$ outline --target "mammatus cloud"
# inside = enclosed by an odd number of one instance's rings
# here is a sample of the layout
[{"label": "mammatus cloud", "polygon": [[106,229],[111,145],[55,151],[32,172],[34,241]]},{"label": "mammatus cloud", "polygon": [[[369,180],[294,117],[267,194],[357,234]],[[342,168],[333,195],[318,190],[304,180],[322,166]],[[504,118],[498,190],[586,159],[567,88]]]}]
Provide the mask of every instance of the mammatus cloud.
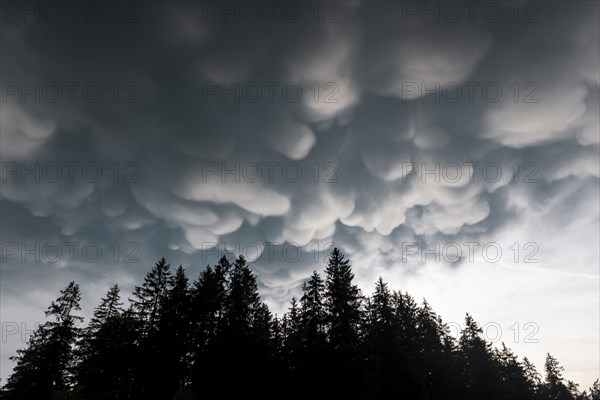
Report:
[{"label": "mammatus cloud", "polygon": [[[406,243],[425,243],[439,254],[447,243],[499,242],[507,255],[512,242],[540,244],[543,260],[560,259],[565,265],[546,262],[537,267],[597,277],[598,199],[599,158],[599,57],[598,4],[594,2],[541,2],[534,23],[515,22],[513,4],[500,3],[505,17],[494,23],[476,13],[473,21],[432,20],[408,13],[400,2],[355,2],[338,3],[332,21],[314,20],[309,11],[295,24],[281,18],[225,23],[202,8],[202,2],[142,3],[135,23],[24,23],[11,17],[2,26],[2,128],[2,241],[75,241],[100,243],[109,255],[117,242],[119,261],[60,263],[31,266],[17,255],[2,264],[4,306],[19,308],[20,287],[44,294],[25,298],[37,311],[68,277],[78,276],[97,298],[112,281],[134,283],[154,259],[164,255],[192,269],[206,265],[205,253],[214,258],[214,246],[234,253],[257,242],[255,266],[269,301],[284,309],[290,294],[313,269],[320,268],[330,242],[339,243],[352,258],[360,281],[366,284],[382,274],[392,279],[425,275],[432,267],[419,254],[404,261]],[[306,254],[296,263],[282,253],[286,243]],[[137,245],[138,262],[122,268],[131,242]],[[576,236],[556,242],[554,233],[562,230]],[[468,269],[474,265],[463,256],[455,265]],[[60,166],[60,179],[53,181],[56,165]],[[272,258],[265,243],[275,244]]]}]

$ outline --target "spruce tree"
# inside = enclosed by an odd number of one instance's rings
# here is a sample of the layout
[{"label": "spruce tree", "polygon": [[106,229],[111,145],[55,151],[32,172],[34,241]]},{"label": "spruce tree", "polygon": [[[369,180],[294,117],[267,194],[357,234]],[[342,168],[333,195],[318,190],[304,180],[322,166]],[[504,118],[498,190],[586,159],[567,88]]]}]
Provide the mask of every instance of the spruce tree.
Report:
[{"label": "spruce tree", "polygon": [[240,254],[235,262],[231,273],[230,286],[226,302],[225,319],[226,324],[225,333],[237,341],[243,342],[248,340],[251,336],[254,319],[261,303],[255,276],[252,273],[246,262],[244,257]]},{"label": "spruce tree", "polygon": [[163,257],[153,267],[147,274],[144,279],[142,286],[136,286],[133,294],[133,298],[130,298],[131,306],[137,318],[142,324],[143,328],[142,335],[147,336],[158,330],[161,317],[169,289],[173,283],[169,265]]},{"label": "spruce tree", "polygon": [[230,273],[223,320],[219,331],[218,360],[216,364],[211,367],[223,370],[227,370],[236,377],[236,386],[231,386],[224,376],[219,376],[215,381],[210,383],[216,390],[215,397],[229,398],[233,396],[237,387],[244,387],[248,388],[247,396],[258,395],[259,389],[255,383],[262,378],[261,374],[265,369],[265,363],[268,358],[268,347],[264,344],[269,341],[270,333],[270,327],[266,328],[270,321],[259,295],[256,279],[246,262],[241,254],[236,260]]},{"label": "spruce tree", "polygon": [[572,400],[572,397],[567,387],[564,382],[564,379],[562,375],[564,368],[559,363],[557,359],[548,353],[545,361],[544,368],[546,376],[545,381],[541,388],[540,392],[543,399],[564,400]]},{"label": "spruce tree", "polygon": [[519,362],[515,354],[502,342],[502,348],[496,350],[496,358],[498,361],[498,373],[500,385],[498,389],[498,398],[504,400],[517,399],[532,399],[535,393],[534,388],[527,375],[528,373],[523,363]]},{"label": "spruce tree", "polygon": [[523,370],[527,383],[528,387],[530,387],[533,391],[537,393],[541,387],[542,383],[540,376],[532,362],[526,357],[524,357],[522,363]]},{"label": "spruce tree", "polygon": [[93,315],[86,329],[86,333],[94,334],[105,324],[109,321],[114,318],[120,317],[123,313],[122,303],[120,297],[120,288],[116,283],[108,291],[105,298],[102,298],[99,306],[94,309]]},{"label": "spruce tree", "polygon": [[297,299],[294,295],[290,301],[290,306],[288,309],[286,323],[286,338],[287,336],[286,344],[290,353],[293,358],[297,358],[296,354],[300,349],[302,345],[302,324],[300,310]]},{"label": "spruce tree", "polygon": [[78,326],[84,319],[73,312],[81,310],[80,305],[81,296],[79,286],[71,281],[66,288],[60,291],[61,296],[51,303],[44,315],[53,319],[39,326],[33,334],[26,349],[16,351],[18,355],[10,358],[17,363],[12,374],[8,379],[5,389],[8,393],[8,399],[48,399],[54,395],[58,396],[71,390],[73,382],[72,375],[74,364],[74,356],[73,347],[80,333]]},{"label": "spruce tree", "polygon": [[221,334],[224,330],[224,318],[229,287],[229,277],[232,266],[224,255],[215,267],[208,266],[200,274],[199,278],[195,281],[191,290],[191,328],[192,332],[190,345],[192,370],[191,384],[197,391],[201,386],[209,390],[211,385],[218,380],[220,372],[213,367],[220,362],[220,348],[228,344],[222,339]]},{"label": "spruce tree", "polygon": [[78,360],[76,370],[77,394],[85,399],[104,400],[128,398],[132,388],[134,376],[130,373],[135,365],[135,356],[137,333],[137,326],[134,319],[123,309],[118,285],[113,285],[95,309],[91,321],[84,331],[77,350]]},{"label": "spruce tree", "polygon": [[484,398],[493,399],[498,397],[497,388],[498,384],[497,377],[497,371],[492,352],[491,344],[485,341],[481,327],[480,327],[470,314],[466,314],[465,321],[465,326],[461,333],[459,344],[461,351],[463,365],[462,372],[462,377],[464,388],[463,395],[465,399],[471,399],[476,400]]},{"label": "spruce tree", "polygon": [[303,294],[300,300],[300,314],[302,337],[306,347],[318,348],[323,346],[326,338],[325,321],[325,309],[323,295],[325,285],[320,275],[315,270],[309,280],[302,285]]},{"label": "spruce tree", "polygon": [[365,318],[366,346],[371,356],[380,363],[380,382],[382,395],[387,398],[397,397],[395,388],[398,384],[398,357],[396,345],[397,333],[394,314],[393,303],[393,294],[389,289],[387,283],[380,277],[376,283],[375,290],[371,298],[367,299],[367,318]]},{"label": "spruce tree", "polygon": [[392,294],[389,289],[387,283],[386,284],[380,276],[375,287],[375,292],[370,300],[367,308],[369,316],[367,324],[367,328],[368,342],[377,352],[384,353],[389,350],[392,345],[394,337],[394,320],[392,304]]},{"label": "spruce tree", "polygon": [[326,277],[325,292],[325,303],[328,315],[329,335],[329,341],[334,348],[341,348],[352,347],[358,344],[359,336],[359,326],[361,319],[360,306],[361,306],[359,289],[353,282],[354,276],[349,262],[338,248],[334,248],[328,260],[327,266],[325,270]]},{"label": "spruce tree", "polygon": [[600,380],[596,379],[592,386],[590,387],[589,392],[589,400],[600,400]]},{"label": "spruce tree", "polygon": [[361,345],[361,324],[363,319],[361,294],[358,288],[354,283],[354,275],[349,262],[338,248],[334,248],[328,260],[325,270],[326,276],[324,302],[327,313],[328,345],[330,350],[326,353],[328,358],[327,369],[331,375],[326,389],[330,396],[362,398],[366,395],[365,390],[370,385],[366,382],[373,372],[368,370],[371,366]]},{"label": "spruce tree", "polygon": [[443,328],[439,326],[437,316],[427,301],[423,300],[422,306],[417,310],[417,327],[418,347],[420,355],[416,360],[416,372],[421,390],[423,395],[428,394],[437,397],[441,396],[445,390],[440,390],[443,383],[443,372],[445,359],[443,339]]},{"label": "spruce tree", "polygon": [[191,349],[191,298],[188,279],[182,266],[178,266],[172,281],[172,285],[167,292],[159,324],[158,356],[161,360],[161,368],[163,368],[161,390],[163,390],[166,396],[171,396],[175,392],[184,389],[190,381],[190,358],[189,354]]},{"label": "spruce tree", "polygon": [[166,395],[162,390],[170,390],[161,385],[164,352],[162,348],[164,344],[161,337],[161,321],[164,316],[169,292],[173,285],[173,279],[170,270],[170,266],[163,257],[152,268],[146,275],[142,286],[136,286],[133,295],[130,299],[132,312],[140,326],[137,353],[134,357],[136,361],[134,371],[135,378],[134,397],[144,397],[157,394]]}]

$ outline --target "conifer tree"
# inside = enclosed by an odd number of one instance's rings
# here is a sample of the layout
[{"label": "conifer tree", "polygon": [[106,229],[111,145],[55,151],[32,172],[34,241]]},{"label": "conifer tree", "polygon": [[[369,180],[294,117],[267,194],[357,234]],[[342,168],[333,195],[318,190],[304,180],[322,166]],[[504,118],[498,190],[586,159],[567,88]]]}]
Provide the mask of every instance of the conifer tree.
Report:
[{"label": "conifer tree", "polygon": [[93,316],[83,334],[77,350],[78,362],[76,370],[77,393],[83,398],[93,400],[103,400],[127,398],[131,390],[134,378],[131,373],[134,363],[132,357],[135,353],[137,334],[135,320],[127,313],[123,309],[118,285],[113,285],[94,311]]},{"label": "conifer tree", "polygon": [[325,294],[325,303],[328,315],[329,335],[329,341],[334,348],[342,348],[355,346],[358,342],[359,338],[359,325],[361,320],[360,307],[360,292],[357,286],[353,282],[354,276],[349,262],[338,248],[334,248],[328,260],[327,266],[325,270],[326,275]]},{"label": "conifer tree", "polygon": [[[237,383],[243,387],[253,388],[257,380],[261,379],[261,371],[264,371],[264,363],[267,358],[265,354],[268,348],[264,345],[270,335],[270,329],[264,329],[270,315],[266,315],[264,306],[259,296],[256,278],[252,273],[244,257],[240,255],[236,260],[230,273],[224,313],[219,335],[218,362],[212,367],[226,369],[237,378]],[[214,383],[217,391],[215,397],[232,397],[236,388],[231,386],[223,377],[217,377]],[[251,389],[249,393],[254,393]]]},{"label": "conifer tree", "polygon": [[223,319],[227,306],[226,302],[229,290],[229,277],[231,269],[231,265],[227,258],[223,256],[214,268],[207,266],[195,282],[191,291],[192,301],[191,305],[192,309],[192,317],[194,328],[195,344],[197,348],[195,351],[201,351],[205,350],[207,346],[215,341],[220,329],[222,328]]},{"label": "conifer tree", "polygon": [[172,281],[172,286],[168,289],[160,322],[158,355],[162,361],[161,366],[163,369],[161,390],[163,387],[166,395],[171,395],[176,391],[182,390],[190,381],[190,371],[189,367],[190,359],[189,354],[191,335],[191,300],[188,279],[182,266],[178,266]]},{"label": "conifer tree", "polygon": [[105,298],[102,298],[99,306],[95,308],[93,315],[86,330],[86,333],[95,333],[108,321],[114,318],[120,317],[123,313],[122,303],[120,297],[120,291],[119,287],[116,283],[108,291]]},{"label": "conifer tree", "polygon": [[226,303],[225,317],[226,325],[226,333],[236,340],[242,342],[250,338],[256,312],[259,308],[261,304],[257,286],[256,279],[248,266],[244,257],[241,254],[235,261],[231,274],[230,281],[230,286]]},{"label": "conifer tree", "polygon": [[143,327],[142,335],[146,336],[151,334],[158,330],[161,317],[169,289],[172,285],[172,278],[170,270],[170,266],[163,257],[153,267],[147,274],[144,279],[142,286],[136,286],[133,294],[133,298],[130,298],[131,306],[138,320],[142,323]]},{"label": "conifer tree", "polygon": [[593,384],[590,388],[589,391],[590,391],[589,396],[589,400],[600,400],[600,380],[596,379]]},{"label": "conifer tree", "polygon": [[300,300],[300,315],[302,335],[306,347],[323,347],[326,337],[325,325],[325,309],[323,297],[323,293],[325,285],[320,275],[315,270],[309,280],[302,285],[303,294]]},{"label": "conifer tree", "polygon": [[548,353],[545,361],[544,368],[546,376],[545,381],[541,388],[540,392],[543,399],[564,400],[572,400],[572,397],[567,387],[564,382],[564,379],[562,375],[564,368],[559,363],[557,359]]},{"label": "conifer tree", "polygon": [[300,309],[297,298],[293,295],[288,310],[286,324],[286,329],[287,345],[290,352],[295,353],[299,350],[302,344],[302,325]]},{"label": "conifer tree", "polygon": [[572,400],[587,400],[586,397],[587,397],[585,393],[581,393],[579,390],[579,385],[574,382],[569,380],[566,385],[568,393],[570,394]]},{"label": "conifer tree", "polygon": [[380,371],[381,389],[384,395],[391,398],[395,397],[395,388],[398,384],[398,370],[397,365],[399,362],[396,350],[397,340],[397,333],[393,305],[394,295],[389,289],[387,283],[380,277],[376,283],[375,290],[371,298],[367,299],[366,305],[367,317],[365,320],[366,344],[369,353],[381,363]]},{"label": "conifer tree", "polygon": [[371,325],[370,327],[374,334],[381,334],[379,333],[391,334],[393,326],[392,294],[389,289],[387,283],[386,284],[380,276],[375,287],[375,291],[372,297],[371,306],[372,314]]},{"label": "conifer tree", "polygon": [[5,389],[7,390],[9,399],[48,399],[53,396],[70,391],[73,383],[72,372],[74,365],[74,356],[73,347],[80,333],[78,325],[84,318],[73,313],[80,310],[81,295],[79,287],[75,282],[70,282],[66,288],[60,291],[61,296],[52,302],[45,313],[46,317],[52,317],[52,319],[39,326],[33,334],[26,349],[16,351],[18,355],[10,358],[17,362],[12,375],[8,379]]},{"label": "conifer tree", "polygon": [[417,310],[417,337],[420,356],[416,359],[416,373],[419,378],[422,394],[433,394],[437,397],[442,395],[444,391],[440,390],[443,380],[443,371],[445,367],[445,359],[443,340],[442,338],[443,330],[438,324],[438,317],[433,310],[427,301],[423,300],[422,306]]},{"label": "conifer tree", "polygon": [[394,354],[393,375],[398,377],[399,385],[402,389],[400,392],[396,387],[396,394],[406,393],[410,396],[416,397],[419,390],[416,377],[417,374],[416,365],[419,358],[419,337],[417,327],[418,306],[412,297],[406,293],[396,292],[393,294],[394,326],[396,339],[393,350]]},{"label": "conifer tree", "polygon": [[497,376],[490,344],[483,339],[483,331],[471,315],[466,314],[465,321],[465,326],[461,333],[459,345],[462,353],[463,371],[464,398],[476,400],[476,399],[487,398],[491,399],[497,397],[495,390],[497,383]]},{"label": "conifer tree", "polygon": [[535,367],[526,356],[523,359],[522,365],[525,378],[526,378],[527,384],[533,391],[537,393],[542,383],[540,376]]},{"label": "conifer tree", "polygon": [[535,393],[534,389],[527,376],[527,372],[523,364],[519,362],[515,354],[502,342],[502,348],[496,350],[496,358],[498,361],[498,370],[497,372],[499,377],[498,398],[505,400],[520,398],[521,399],[531,399]]},{"label": "conifer tree", "polygon": [[138,397],[144,397],[152,395],[166,395],[162,390],[167,390],[161,383],[163,357],[164,353],[163,348],[164,344],[161,337],[161,321],[164,316],[169,292],[173,285],[173,278],[170,271],[170,264],[162,257],[146,275],[142,286],[136,286],[133,295],[130,299],[132,312],[140,326],[137,350],[135,357],[136,364],[134,368],[135,382],[134,395]]},{"label": "conifer tree", "polygon": [[285,358],[290,374],[290,379],[298,385],[304,381],[305,364],[304,364],[306,355],[303,350],[303,335],[300,306],[296,297],[292,296],[288,311],[284,317],[283,325],[284,337]]},{"label": "conifer tree", "polygon": [[192,370],[192,387],[197,388],[216,382],[220,371],[216,371],[214,367],[219,361],[219,346],[228,345],[222,339],[220,335],[224,330],[224,318],[228,293],[229,281],[231,266],[227,258],[223,256],[214,268],[208,266],[200,274],[199,278],[195,281],[191,290],[191,326],[192,333],[190,346]]}]

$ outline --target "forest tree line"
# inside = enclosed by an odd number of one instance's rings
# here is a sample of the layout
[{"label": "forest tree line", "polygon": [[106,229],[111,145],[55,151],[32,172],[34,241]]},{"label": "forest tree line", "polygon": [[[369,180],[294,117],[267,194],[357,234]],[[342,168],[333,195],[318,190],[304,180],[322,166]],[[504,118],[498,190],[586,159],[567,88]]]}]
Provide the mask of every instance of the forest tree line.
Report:
[{"label": "forest tree line", "polygon": [[181,266],[173,272],[164,258],[157,262],[134,291],[126,308],[117,285],[113,286],[95,309],[88,325],[79,315],[81,294],[78,284],[71,282],[45,312],[49,320],[35,330],[25,348],[12,357],[16,365],[4,388],[3,398],[14,400],[195,399],[213,400],[246,398],[279,399],[298,399],[519,400],[600,400],[599,380],[582,393],[576,384],[563,378],[563,369],[555,358],[548,353],[542,377],[527,358],[520,359],[504,345],[497,349],[484,339],[481,327],[467,313],[464,328],[457,340],[452,336],[449,328],[424,300],[420,305],[407,293],[392,291],[380,277],[371,296],[363,295],[355,283],[350,263],[338,249],[334,249],[327,262],[323,277],[315,271],[303,284],[301,298],[292,298],[288,313],[275,317],[260,297],[256,279],[242,255],[231,264],[225,256],[214,266],[207,266],[191,284]]}]

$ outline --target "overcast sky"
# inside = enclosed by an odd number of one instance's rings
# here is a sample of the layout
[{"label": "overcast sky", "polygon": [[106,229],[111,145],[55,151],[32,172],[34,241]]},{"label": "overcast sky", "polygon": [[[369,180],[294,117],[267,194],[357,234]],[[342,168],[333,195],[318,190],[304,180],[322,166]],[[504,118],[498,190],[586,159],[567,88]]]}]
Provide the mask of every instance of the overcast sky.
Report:
[{"label": "overcast sky", "polygon": [[599,278],[599,2],[591,1],[452,3],[372,1],[262,3],[217,2],[123,2],[119,7],[84,1],[77,5],[2,2],[0,155],[2,159],[1,220],[1,377],[5,380],[14,364],[7,359],[19,348],[52,299],[71,279],[81,284],[85,317],[112,284],[119,283],[126,297],[158,258],[165,256],[172,265],[184,265],[193,281],[204,266],[215,263],[222,253],[246,255],[259,279],[261,294],[277,314],[286,311],[290,299],[313,269],[321,271],[332,242],[350,256],[359,286],[369,295],[378,275],[420,300],[425,297],[455,331],[468,311],[485,327],[488,337],[533,360],[541,371],[546,351],[554,354],[566,368],[565,376],[587,387],[600,375]]}]

